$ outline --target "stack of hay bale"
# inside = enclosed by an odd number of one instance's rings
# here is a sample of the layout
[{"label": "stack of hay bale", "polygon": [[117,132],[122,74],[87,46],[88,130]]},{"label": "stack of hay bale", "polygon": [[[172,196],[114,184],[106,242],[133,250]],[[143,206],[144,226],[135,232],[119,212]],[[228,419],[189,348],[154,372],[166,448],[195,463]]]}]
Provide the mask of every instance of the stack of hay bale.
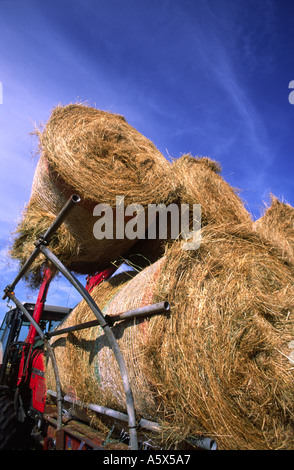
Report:
[{"label": "stack of hay bale", "polygon": [[[120,129],[119,134],[108,131],[100,134],[98,142],[94,142],[94,131],[100,119],[105,122],[108,115],[89,108],[71,106],[55,110],[41,137],[42,154],[46,160],[45,170],[41,169],[39,179],[41,186],[50,179],[50,189],[45,201],[40,191],[34,192],[19,229],[19,237],[15,242],[14,256],[21,260],[20,246],[30,241],[31,231],[46,216],[49,220],[61,206],[56,203],[59,196],[73,189],[84,197],[83,210],[87,210],[87,201],[110,202],[112,194],[124,194],[130,202],[149,203],[170,202],[202,204],[202,235],[200,248],[196,250],[183,250],[182,240],[169,240],[153,255],[152,264],[134,276],[127,273],[120,274],[94,288],[91,294],[104,313],[109,316],[167,299],[171,305],[170,316],[161,315],[118,323],[113,328],[126,362],[138,415],[159,422],[162,428],[161,441],[173,445],[192,436],[208,436],[216,440],[220,449],[294,449],[293,418],[294,407],[293,368],[289,348],[294,335],[293,310],[294,305],[293,208],[276,201],[258,223],[253,223],[239,196],[221,177],[219,165],[208,158],[196,158],[186,155],[169,165],[149,141],[142,137],[129,139],[129,150],[122,159],[118,145],[126,140],[123,130],[128,129],[124,119],[116,117],[115,122]],[[83,402],[96,403],[125,412],[125,395],[117,364],[100,326],[78,331],[52,341],[60,373],[63,392],[73,394]],[[93,261],[96,270],[104,261],[94,240],[88,240],[79,233],[79,213],[68,223],[52,248],[72,268],[82,271],[81,264]],[[94,315],[83,300],[64,322],[62,328],[94,319]],[[119,254],[140,251],[146,255],[146,247],[141,243],[121,246]],[[36,203],[41,217],[33,225],[27,214]],[[54,376],[49,363],[47,373],[47,386],[54,389]],[[78,178],[83,174],[89,175],[83,193]],[[73,165],[61,161],[74,154],[78,156]],[[65,259],[62,243],[66,236],[69,247]],[[76,115],[74,130],[69,125],[73,110]],[[83,163],[81,173],[76,169],[77,161]],[[108,261],[114,259],[111,250],[106,253]],[[113,171],[115,165],[120,165],[120,173]],[[92,193],[96,187],[103,189],[98,193]],[[92,143],[87,148],[85,136]],[[148,150],[140,160],[141,152]]]}]

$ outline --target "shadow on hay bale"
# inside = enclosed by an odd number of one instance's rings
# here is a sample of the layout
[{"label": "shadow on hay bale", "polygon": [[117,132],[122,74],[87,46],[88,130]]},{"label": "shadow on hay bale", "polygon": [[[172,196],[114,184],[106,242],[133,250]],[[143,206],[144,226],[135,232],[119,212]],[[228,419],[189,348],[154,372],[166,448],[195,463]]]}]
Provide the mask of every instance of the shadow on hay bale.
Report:
[{"label": "shadow on hay bale", "polygon": [[[175,242],[167,248],[164,257],[134,277],[126,279],[127,273],[113,278],[98,287],[91,293],[104,313],[110,315],[163,300],[169,300],[172,314],[118,324],[113,328],[126,361],[138,415],[159,421],[163,430],[162,439],[172,444],[194,435],[206,435],[216,440],[220,449],[294,449],[293,419],[294,403],[293,377],[294,369],[289,357],[289,344],[294,334],[293,311],[294,304],[293,265],[285,259],[279,247],[245,225],[228,224],[204,228],[200,248],[195,251],[184,251],[180,242]],[[114,357],[104,338],[100,328],[76,332],[52,342],[60,370],[63,393],[72,392],[81,400],[104,405],[125,411],[123,387]],[[63,327],[93,319],[93,314],[82,301],[64,322]],[[55,388],[50,363],[46,373],[47,388]]]}]

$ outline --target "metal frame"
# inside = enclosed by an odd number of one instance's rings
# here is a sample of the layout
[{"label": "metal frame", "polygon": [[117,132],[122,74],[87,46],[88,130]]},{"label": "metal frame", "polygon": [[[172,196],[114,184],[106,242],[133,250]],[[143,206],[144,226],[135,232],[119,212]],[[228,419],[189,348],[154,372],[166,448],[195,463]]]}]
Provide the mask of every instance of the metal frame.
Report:
[{"label": "metal frame", "polygon": [[[81,408],[88,409],[97,413],[114,419],[120,421],[127,423],[128,421],[128,415],[119,411],[98,405],[95,404],[85,403],[72,397],[68,395],[63,396],[63,401],[70,404],[77,405]],[[187,439],[187,442],[195,446],[199,449],[208,450],[216,450],[217,446],[216,442],[212,439],[208,437],[192,437]],[[138,422],[138,429],[144,429],[151,432],[159,434],[162,432],[161,426],[156,422],[141,418]],[[48,395],[52,397],[56,398],[56,392],[51,390],[47,390]]]},{"label": "metal frame", "polygon": [[[137,426],[134,401],[127,370],[124,359],[111,327],[116,321],[120,321],[129,318],[135,318],[147,315],[152,315],[158,313],[169,312],[170,308],[168,302],[164,302],[143,308],[130,311],[114,316],[104,316],[98,306],[89,293],[79,281],[47,247],[53,235],[76,205],[80,201],[80,197],[74,193],[67,202],[45,234],[36,241],[34,250],[12,283],[5,288],[3,299],[8,298],[12,300],[15,304],[24,314],[31,323],[42,340],[43,340],[52,361],[55,376],[56,386],[56,395],[58,416],[57,421],[57,430],[60,430],[62,426],[62,411],[61,404],[62,400],[61,389],[57,364],[53,350],[48,340],[51,336],[97,325],[101,326],[117,361],[121,375],[126,399],[127,416],[131,450],[138,450]],[[14,289],[18,283],[30,268],[33,262],[40,252],[64,275],[80,294],[87,303],[95,315],[97,320],[93,322],[89,322],[49,334],[44,334],[37,323],[24,306],[16,297],[14,293]]]},{"label": "metal frame", "polygon": [[[104,317],[110,326],[113,326],[117,322],[128,319],[132,319],[150,316],[155,314],[166,313],[170,312],[170,307],[169,303],[165,301],[159,303],[136,309],[127,311],[123,313],[116,315],[105,315]],[[97,326],[101,323],[97,320],[87,322],[83,323],[69,327],[50,332],[45,334],[46,338],[50,338],[54,336],[63,335],[61,334],[72,332]]]}]

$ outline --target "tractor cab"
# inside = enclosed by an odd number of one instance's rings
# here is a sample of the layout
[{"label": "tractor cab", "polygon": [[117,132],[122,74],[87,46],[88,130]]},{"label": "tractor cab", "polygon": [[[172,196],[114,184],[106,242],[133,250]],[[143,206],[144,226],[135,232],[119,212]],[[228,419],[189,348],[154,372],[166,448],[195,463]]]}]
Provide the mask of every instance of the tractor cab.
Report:
[{"label": "tractor cab", "polygon": [[[6,383],[7,378],[12,368],[17,361],[20,351],[26,342],[31,324],[21,310],[17,306],[7,312],[3,320],[0,330],[0,384]],[[71,311],[71,308],[61,307],[49,305],[45,305],[42,314],[39,325],[43,332],[46,333],[53,331],[64,319]],[[35,308],[35,303],[23,303],[23,305],[32,316]],[[40,339],[34,343],[34,348],[43,349],[43,341]]]}]

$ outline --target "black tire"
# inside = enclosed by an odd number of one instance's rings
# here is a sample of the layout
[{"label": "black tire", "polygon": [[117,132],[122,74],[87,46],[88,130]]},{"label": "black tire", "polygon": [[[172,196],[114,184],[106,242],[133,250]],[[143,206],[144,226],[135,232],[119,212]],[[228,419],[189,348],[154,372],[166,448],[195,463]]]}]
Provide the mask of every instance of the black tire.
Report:
[{"label": "black tire", "polygon": [[2,395],[0,398],[0,450],[8,450],[12,448],[17,428],[17,419],[12,400],[6,395]]}]

